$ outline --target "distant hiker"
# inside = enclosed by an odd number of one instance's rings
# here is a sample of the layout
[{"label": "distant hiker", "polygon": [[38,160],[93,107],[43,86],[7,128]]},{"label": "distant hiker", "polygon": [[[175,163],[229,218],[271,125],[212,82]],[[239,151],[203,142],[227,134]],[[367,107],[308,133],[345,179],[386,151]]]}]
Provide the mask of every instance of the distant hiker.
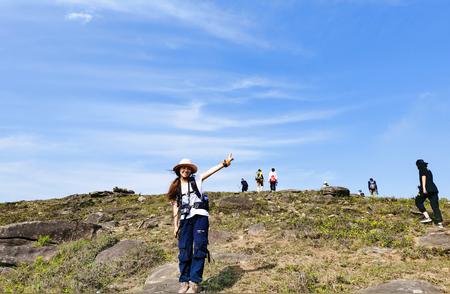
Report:
[{"label": "distant hiker", "polygon": [[264,179],[263,173],[261,169],[258,169],[258,170],[255,177],[256,185],[256,190],[258,193],[262,191],[263,191]]},{"label": "distant hiker", "polygon": [[208,243],[209,215],[209,207],[208,196],[202,193],[202,182],[223,168],[230,166],[233,157],[231,153],[225,160],[207,171],[197,178],[194,175],[198,170],[197,166],[188,159],[183,159],[172,168],[178,177],[171,184],[168,191],[167,196],[173,207],[174,229],[174,236],[178,237],[180,281],[180,288],[178,293],[199,293],[201,289],[199,285],[202,281],[205,259],[209,254],[207,247]]},{"label": "distant hiker", "polygon": [[436,224],[439,228],[443,228],[442,219],[442,215],[439,206],[438,188],[433,181],[433,176],[431,171],[427,167],[428,163],[421,159],[416,161],[416,165],[419,171],[419,183],[420,183],[418,196],[415,199],[415,203],[420,212],[423,214],[424,218],[420,223],[428,223],[433,222],[429,215],[426,211],[424,204],[425,201],[428,197],[432,209],[434,214]]},{"label": "distant hiker", "polygon": [[271,192],[272,192],[276,191],[276,187],[278,183],[278,179],[277,174],[274,168],[273,167],[269,173],[269,180],[270,188]]},{"label": "distant hiker", "polygon": [[329,185],[327,181],[324,181],[322,187],[322,188],[329,187]]},{"label": "distant hiker", "polygon": [[358,190],[358,196],[362,196],[362,197],[366,195],[361,191],[363,190]]},{"label": "distant hiker", "polygon": [[368,182],[368,188],[371,196],[379,195],[378,194],[378,189],[376,181],[372,178],[370,178]]},{"label": "distant hiker", "polygon": [[248,185],[247,181],[243,178],[241,179],[242,191],[243,192],[247,192],[248,190]]}]

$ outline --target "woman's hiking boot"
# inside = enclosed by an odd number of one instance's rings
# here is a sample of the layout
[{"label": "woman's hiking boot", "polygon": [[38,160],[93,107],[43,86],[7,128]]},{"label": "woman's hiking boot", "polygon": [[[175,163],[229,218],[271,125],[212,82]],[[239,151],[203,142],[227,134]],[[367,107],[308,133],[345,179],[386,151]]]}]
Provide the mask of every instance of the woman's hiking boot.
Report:
[{"label": "woman's hiking boot", "polygon": [[181,282],[180,285],[180,289],[179,287],[178,293],[186,293],[189,289],[189,283],[187,282]]},{"label": "woman's hiking boot", "polygon": [[200,286],[199,284],[194,282],[190,282],[189,285],[189,290],[185,293],[200,293]]},{"label": "woman's hiking boot", "polygon": [[444,229],[443,223],[441,222],[436,224],[439,229]]}]

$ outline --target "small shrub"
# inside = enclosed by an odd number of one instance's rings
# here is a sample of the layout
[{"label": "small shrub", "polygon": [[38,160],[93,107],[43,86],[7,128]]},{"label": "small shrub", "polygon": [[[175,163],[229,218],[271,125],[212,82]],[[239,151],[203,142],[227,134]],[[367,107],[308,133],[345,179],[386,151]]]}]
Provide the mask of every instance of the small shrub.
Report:
[{"label": "small shrub", "polygon": [[35,242],[34,246],[37,247],[41,247],[46,246],[52,243],[51,237],[47,235],[43,236],[39,236],[37,241]]}]

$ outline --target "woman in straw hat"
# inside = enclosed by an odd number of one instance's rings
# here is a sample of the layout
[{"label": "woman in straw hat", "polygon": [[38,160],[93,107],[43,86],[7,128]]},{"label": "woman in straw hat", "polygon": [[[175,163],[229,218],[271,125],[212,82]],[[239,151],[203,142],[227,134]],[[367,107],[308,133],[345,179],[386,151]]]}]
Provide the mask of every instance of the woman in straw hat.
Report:
[{"label": "woman in straw hat", "polygon": [[183,159],[172,169],[178,177],[171,183],[167,195],[173,207],[174,229],[174,236],[179,238],[178,244],[179,250],[180,288],[178,293],[198,293],[200,290],[199,284],[202,280],[205,259],[209,253],[207,249],[208,239],[208,227],[209,229],[207,197],[202,192],[202,182],[221,169],[230,165],[233,158],[231,152],[225,160],[202,174],[197,178],[193,177],[199,168],[188,159]]}]

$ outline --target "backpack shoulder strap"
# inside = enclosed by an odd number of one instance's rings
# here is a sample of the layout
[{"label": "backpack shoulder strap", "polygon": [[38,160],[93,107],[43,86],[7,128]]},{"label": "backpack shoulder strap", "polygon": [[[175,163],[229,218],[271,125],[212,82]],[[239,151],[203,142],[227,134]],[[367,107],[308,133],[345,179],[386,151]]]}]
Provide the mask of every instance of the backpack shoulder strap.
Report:
[{"label": "backpack shoulder strap", "polygon": [[201,200],[202,196],[199,190],[194,177],[190,177],[189,179],[189,183],[190,183],[196,195],[197,195]]}]

